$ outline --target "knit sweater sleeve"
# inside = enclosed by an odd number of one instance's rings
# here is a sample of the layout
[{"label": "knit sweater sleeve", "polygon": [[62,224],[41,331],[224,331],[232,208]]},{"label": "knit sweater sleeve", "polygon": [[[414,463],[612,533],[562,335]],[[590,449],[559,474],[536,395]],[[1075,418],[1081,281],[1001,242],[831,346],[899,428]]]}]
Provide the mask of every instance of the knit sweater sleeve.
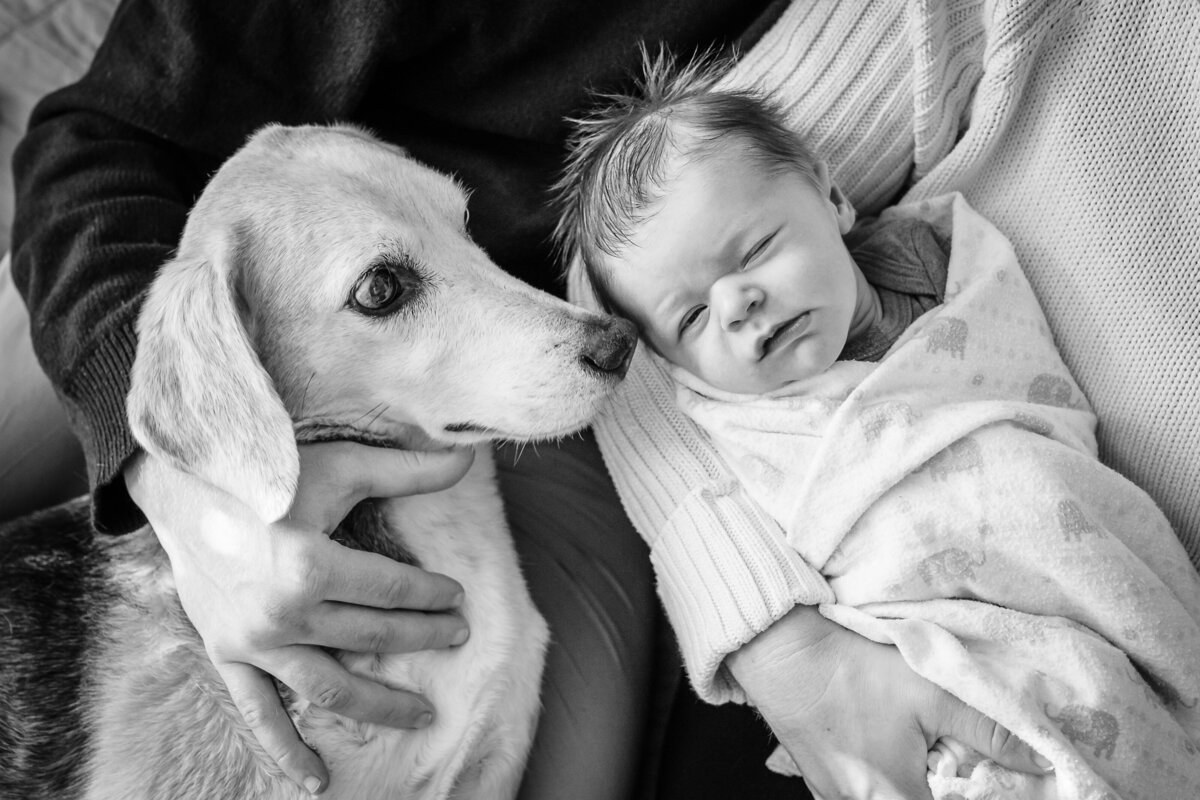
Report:
[{"label": "knit sweater sleeve", "polygon": [[[721,667],[726,656],[767,628],[797,603],[813,604],[833,599],[826,581],[789,547],[779,526],[753,502],[700,430],[676,408],[673,384],[660,361],[639,348],[622,391],[596,424],[598,442],[629,516],[650,545],[660,595],[675,630],[693,687],[708,702],[741,700],[741,691]],[[983,44],[981,1],[938,4],[881,0],[870,3],[793,3],[725,79],[731,85],[753,85],[770,91],[783,106],[788,118],[830,164],[836,180],[859,209],[875,213],[902,192],[908,179],[951,148],[967,110]],[[590,304],[586,280],[572,270],[567,292],[575,301]]]}]

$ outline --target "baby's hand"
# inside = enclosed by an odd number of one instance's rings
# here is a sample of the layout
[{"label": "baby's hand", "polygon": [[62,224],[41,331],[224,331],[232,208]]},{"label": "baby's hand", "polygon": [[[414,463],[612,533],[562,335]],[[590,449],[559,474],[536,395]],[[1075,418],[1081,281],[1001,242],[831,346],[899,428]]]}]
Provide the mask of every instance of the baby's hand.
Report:
[{"label": "baby's hand", "polygon": [[959,777],[966,778],[970,777],[976,765],[982,760],[983,756],[967,747],[960,742],[950,737],[941,737],[934,744],[928,753],[927,764],[930,773],[943,777]]}]

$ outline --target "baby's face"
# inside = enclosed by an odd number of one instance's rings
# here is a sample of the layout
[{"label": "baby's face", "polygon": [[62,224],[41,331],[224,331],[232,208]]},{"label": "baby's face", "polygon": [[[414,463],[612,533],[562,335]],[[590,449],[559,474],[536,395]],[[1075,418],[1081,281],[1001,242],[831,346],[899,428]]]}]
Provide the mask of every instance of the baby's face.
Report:
[{"label": "baby's face", "polygon": [[606,263],[615,304],[639,325],[643,335],[661,355],[715,387],[732,392],[761,393],[816,374],[831,367],[845,345],[857,299],[854,265],[841,237],[854,221],[850,206],[832,200],[825,170],[819,172],[820,189],[800,173],[787,172],[772,176],[748,160],[743,151],[726,147],[721,152],[685,163],[668,185],[666,195],[633,232],[632,242],[621,259]]}]

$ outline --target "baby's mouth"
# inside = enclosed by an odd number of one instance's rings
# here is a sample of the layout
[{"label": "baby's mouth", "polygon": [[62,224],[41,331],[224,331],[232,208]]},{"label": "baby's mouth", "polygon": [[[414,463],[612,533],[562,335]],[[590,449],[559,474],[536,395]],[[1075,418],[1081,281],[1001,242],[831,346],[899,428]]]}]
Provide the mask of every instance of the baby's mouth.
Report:
[{"label": "baby's mouth", "polygon": [[780,346],[795,339],[806,330],[811,318],[811,313],[807,311],[774,327],[758,344],[760,361]]}]

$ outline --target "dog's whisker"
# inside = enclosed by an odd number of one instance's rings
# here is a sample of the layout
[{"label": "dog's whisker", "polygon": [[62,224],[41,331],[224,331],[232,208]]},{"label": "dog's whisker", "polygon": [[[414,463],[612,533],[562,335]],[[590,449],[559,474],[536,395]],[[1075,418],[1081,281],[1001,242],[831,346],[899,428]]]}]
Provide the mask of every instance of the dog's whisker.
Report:
[{"label": "dog's whisker", "polygon": [[307,407],[307,400],[312,383],[315,378],[317,373],[313,370],[305,384],[300,400],[298,417],[304,418]]},{"label": "dog's whisker", "polygon": [[379,415],[388,407],[382,402],[373,406],[353,421],[352,426],[357,426],[358,423],[374,414],[376,415],[371,420],[371,424],[378,420]]},{"label": "dog's whisker", "polygon": [[372,427],[390,407],[388,404],[379,404],[377,413],[372,417],[367,427]]}]

